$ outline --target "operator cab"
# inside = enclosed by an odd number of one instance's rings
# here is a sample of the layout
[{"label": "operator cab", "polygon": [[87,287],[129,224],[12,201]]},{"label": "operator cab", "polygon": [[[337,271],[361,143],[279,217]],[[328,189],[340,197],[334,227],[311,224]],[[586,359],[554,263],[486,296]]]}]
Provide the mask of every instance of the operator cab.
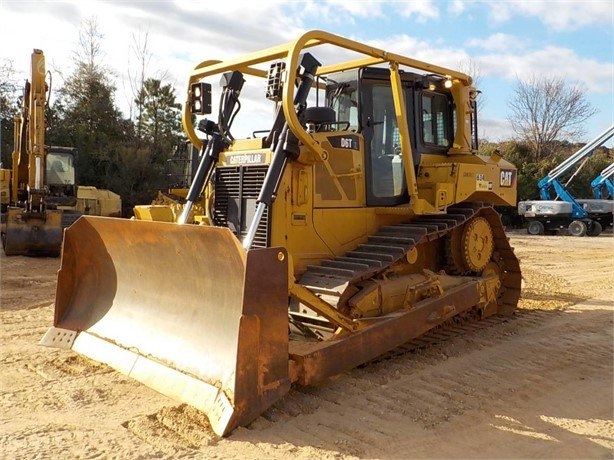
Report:
[{"label": "operator cab", "polygon": [[45,162],[45,184],[48,190],[48,194],[45,200],[47,205],[52,209],[56,206],[74,206],[76,203],[76,182],[74,161],[76,149],[67,147],[61,147],[51,146],[47,152]]},{"label": "operator cab", "polygon": [[[389,69],[370,67],[332,74],[327,79],[327,104],[337,113],[337,121],[346,123],[350,129],[363,134],[365,141],[367,188],[367,206],[392,206],[408,202],[407,187],[404,174],[399,134],[390,79]],[[445,88],[445,78],[438,76],[429,76],[408,72],[401,72],[401,80],[404,91],[406,119],[407,118],[414,163],[418,169],[422,153],[446,155],[454,141],[456,119],[454,102],[449,89]]]}]

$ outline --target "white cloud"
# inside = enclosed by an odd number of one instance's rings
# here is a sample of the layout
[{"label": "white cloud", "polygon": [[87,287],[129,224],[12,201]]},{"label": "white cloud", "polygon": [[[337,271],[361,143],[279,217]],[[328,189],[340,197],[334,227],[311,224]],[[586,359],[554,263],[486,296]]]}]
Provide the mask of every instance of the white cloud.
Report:
[{"label": "white cloud", "polygon": [[443,46],[435,46],[430,39],[424,40],[403,34],[399,35],[390,36],[380,40],[369,40],[369,44],[384,50],[410,57],[418,60],[453,69],[457,69],[459,62],[469,60],[469,55],[461,49]]},{"label": "white cloud", "polygon": [[[356,24],[358,20],[370,18],[384,18],[383,8],[383,3],[379,0],[362,0],[359,2],[340,0],[306,0],[304,1],[289,1],[283,2],[283,8],[288,12],[288,16],[294,18],[297,24],[302,25],[309,21],[315,21],[323,26],[317,28],[326,28],[331,25],[335,26],[352,25]],[[260,4],[264,2],[253,2],[256,4]]]},{"label": "white cloud", "polygon": [[532,75],[553,76],[558,76],[580,82],[591,92],[606,93],[613,91],[611,85],[614,78],[614,67],[612,63],[604,63],[578,55],[575,51],[565,48],[548,46],[544,48],[521,54],[491,54],[477,58],[481,69],[486,76],[499,76],[507,79],[526,78]]},{"label": "white cloud", "polygon": [[[370,0],[351,1],[347,0],[307,0],[302,2],[294,1],[285,2],[285,7],[297,13],[297,18],[306,17],[317,19],[325,24],[355,24],[357,19],[378,18],[393,20],[399,15],[405,18],[413,18],[416,22],[423,23],[430,19],[435,19],[439,17],[439,9],[433,0],[392,1]],[[259,4],[264,2],[253,2]]]},{"label": "white cloud", "polygon": [[517,16],[535,17],[554,30],[561,30],[576,29],[595,24],[612,25],[613,3],[609,0],[590,0],[584,1],[570,0],[542,1],[511,0],[503,2],[488,1],[483,3],[490,11],[490,16],[493,21],[500,23]]},{"label": "white cloud", "polygon": [[492,27],[520,17],[534,17],[550,28],[557,31],[574,30],[593,25],[602,25],[611,26],[613,21],[614,8],[612,0],[483,0],[453,0],[448,6],[447,10],[450,14],[457,15],[468,13],[477,9],[483,10],[487,8]]},{"label": "white cloud", "polygon": [[458,15],[462,13],[466,10],[466,2],[462,0],[454,0],[449,3],[448,7],[448,11],[452,14]]},{"label": "white cloud", "polygon": [[522,40],[515,36],[502,33],[497,33],[483,39],[479,38],[471,38],[466,41],[466,46],[470,47],[483,49],[489,51],[505,51],[518,50],[523,48]]},{"label": "white cloud", "polygon": [[324,7],[326,16],[335,17],[341,22],[349,16],[353,16],[365,18],[370,17],[380,17],[383,15],[382,8],[382,2],[377,0],[364,0],[357,2],[342,0],[326,0],[325,2],[317,1],[309,1],[316,9],[319,8]]},{"label": "white cloud", "polygon": [[417,22],[425,22],[430,19],[437,19],[439,16],[439,9],[433,0],[414,0],[403,2],[393,3],[394,7],[398,9],[403,17],[415,17]]},{"label": "white cloud", "polygon": [[504,119],[480,117],[478,128],[479,138],[482,140],[492,142],[497,142],[508,139],[512,136],[511,129],[509,122]]}]

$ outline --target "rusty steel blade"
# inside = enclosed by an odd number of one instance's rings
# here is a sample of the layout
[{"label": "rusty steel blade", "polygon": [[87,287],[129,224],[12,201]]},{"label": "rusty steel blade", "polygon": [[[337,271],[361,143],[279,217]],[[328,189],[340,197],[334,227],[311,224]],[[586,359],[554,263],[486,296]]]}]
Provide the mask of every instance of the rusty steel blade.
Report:
[{"label": "rusty steel blade", "polygon": [[58,346],[54,341],[64,331],[78,332],[68,344],[73,350],[107,364],[161,392],[206,412],[215,431],[221,436],[252,420],[289,390],[288,363],[287,283],[288,279],[287,254],[282,247],[245,251],[230,229],[169,223],[84,216],[66,230],[57,287],[54,326],[43,342]]}]

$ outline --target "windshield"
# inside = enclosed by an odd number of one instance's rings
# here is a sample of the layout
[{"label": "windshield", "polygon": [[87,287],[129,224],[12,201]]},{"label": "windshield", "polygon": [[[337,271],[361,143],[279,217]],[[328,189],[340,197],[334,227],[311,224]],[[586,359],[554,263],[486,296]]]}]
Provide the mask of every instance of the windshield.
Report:
[{"label": "windshield", "polygon": [[358,115],[357,90],[348,83],[344,83],[335,89],[331,97],[331,106],[335,111],[338,122],[348,123],[348,127],[343,129],[348,129],[357,131],[359,127],[358,120]]},{"label": "windshield", "polygon": [[47,185],[75,185],[75,170],[73,162],[74,160],[73,155],[68,153],[48,153],[46,159],[46,181]]},{"label": "windshield", "polygon": [[422,94],[422,118],[423,126],[422,139],[425,144],[433,144],[442,147],[450,147],[453,142],[453,129],[452,131],[453,122],[451,118],[453,111],[450,110],[447,96],[443,94],[429,93]]}]

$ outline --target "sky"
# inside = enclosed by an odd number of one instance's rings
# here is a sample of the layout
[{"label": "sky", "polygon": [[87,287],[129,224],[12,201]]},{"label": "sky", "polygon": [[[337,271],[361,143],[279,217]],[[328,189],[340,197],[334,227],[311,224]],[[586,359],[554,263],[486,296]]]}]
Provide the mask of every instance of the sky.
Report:
[{"label": "sky", "polygon": [[614,123],[614,3],[610,0],[558,1],[520,0],[494,1],[468,0],[416,0],[412,1],[342,0],[272,1],[258,0],[212,0],[52,1],[0,0],[0,60],[10,60],[21,81],[29,76],[30,54],[34,48],[42,49],[53,77],[52,90],[61,86],[63,77],[74,71],[73,55],[79,48],[79,31],[86,20],[94,18],[102,35],[101,46],[103,63],[111,69],[117,90],[116,103],[125,116],[129,115],[132,97],[130,78],[138,69],[135,47],[147,37],[147,48],[151,56],[147,64],[147,74],[176,86],[178,102],[183,103],[189,73],[200,62],[209,59],[226,59],[291,41],[308,30],[319,29],[406,56],[461,71],[475,70],[482,95],[479,118],[481,139],[497,141],[513,137],[508,118],[508,104],[518,80],[559,77],[586,90],[586,98],[598,111],[584,126],[584,137],[573,141],[588,142]]}]

